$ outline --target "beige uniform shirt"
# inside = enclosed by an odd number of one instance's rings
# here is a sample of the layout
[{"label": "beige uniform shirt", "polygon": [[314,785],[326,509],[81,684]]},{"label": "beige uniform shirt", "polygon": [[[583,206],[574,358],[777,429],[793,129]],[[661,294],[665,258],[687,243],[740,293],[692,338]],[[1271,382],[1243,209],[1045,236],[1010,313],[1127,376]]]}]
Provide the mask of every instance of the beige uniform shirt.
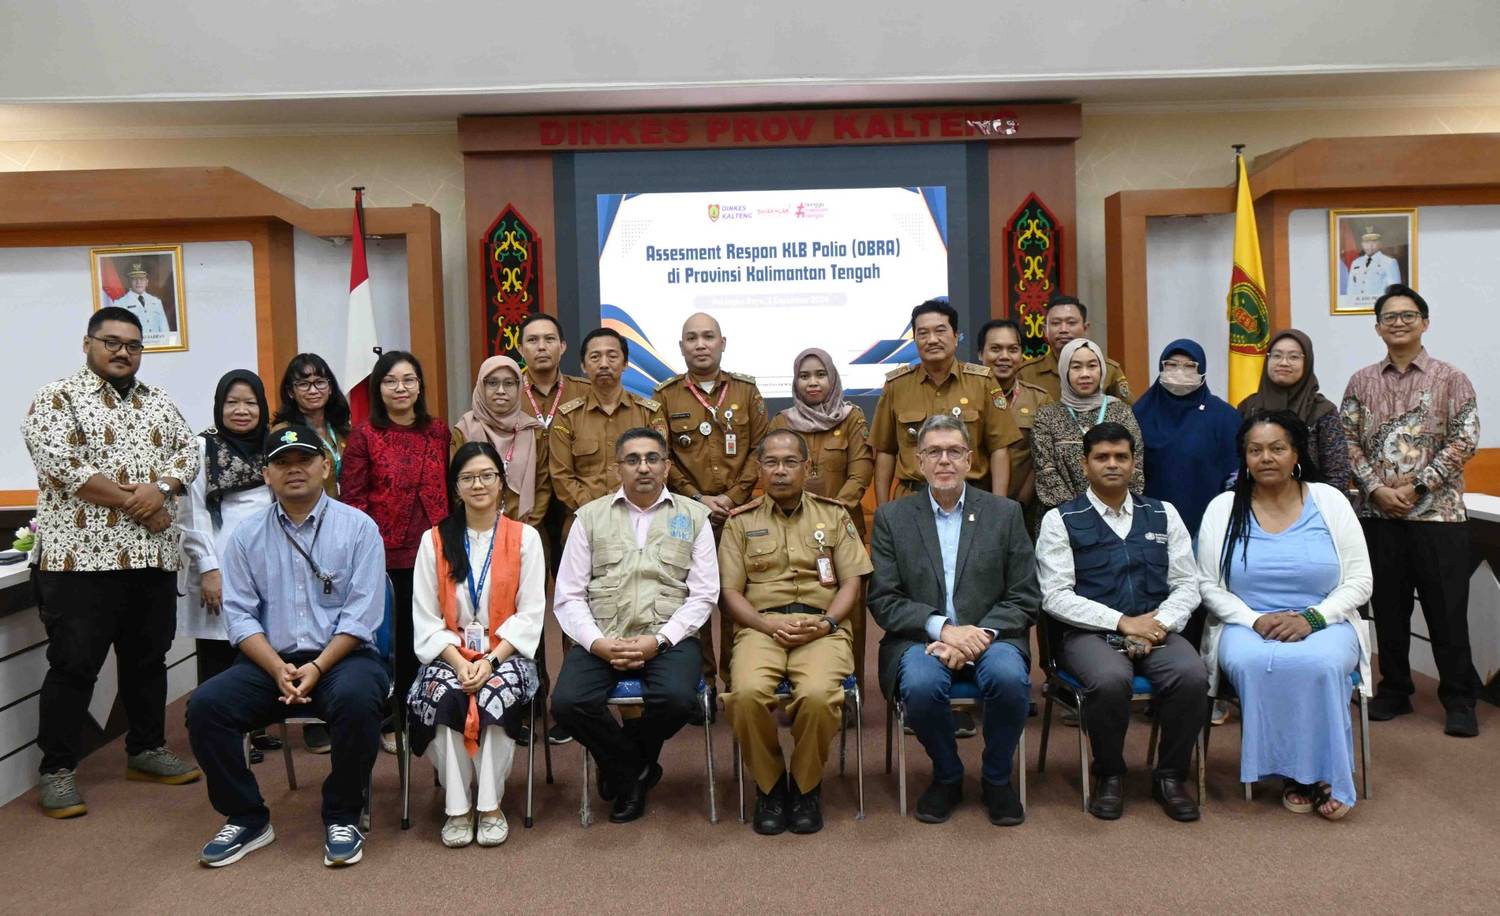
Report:
[{"label": "beige uniform shirt", "polygon": [[1021,439],[1009,448],[1011,471],[1008,496],[1013,499],[1017,499],[1027,479],[1032,477],[1035,471],[1032,454],[1031,438],[1036,412],[1040,407],[1054,400],[1045,390],[1017,378],[1007,398],[1006,408],[1021,433]]},{"label": "beige uniform shirt", "polygon": [[[769,497],[759,497],[734,511],[726,523],[719,548],[720,588],[741,592],[758,612],[798,603],[826,611],[838,589],[849,577],[869,574],[873,568],[850,515],[839,502],[805,492],[800,505],[789,516]],[[819,581],[817,557],[831,557],[837,582],[828,586]]]},{"label": "beige uniform shirt", "polygon": [[904,366],[888,374],[876,410],[870,442],[875,451],[897,455],[895,478],[898,483],[914,484],[922,481],[916,455],[917,435],[924,421],[935,414],[948,414],[959,418],[967,427],[973,452],[971,467],[966,479],[977,482],[988,480],[990,453],[1015,444],[1021,436],[1005,405],[1005,400],[990,369],[984,365],[954,361],[948,375],[936,386],[920,363]]},{"label": "beige uniform shirt", "polygon": [[[1042,389],[1055,401],[1061,400],[1061,385],[1056,355],[1049,350],[1046,354],[1027,360],[1016,373],[1019,380]],[[1105,393],[1129,403],[1134,403],[1124,371],[1114,359],[1106,359],[1106,373],[1104,383]]]},{"label": "beige uniform shirt", "polygon": [[[677,375],[660,384],[654,392],[666,416],[672,461],[668,479],[669,490],[688,496],[727,494],[737,506],[749,498],[759,477],[753,451],[770,429],[765,404],[752,376],[719,371],[712,392],[696,391],[718,413],[716,418],[689,389],[695,385],[686,375]],[[735,454],[727,454],[727,434],[734,434]]]},{"label": "beige uniform shirt", "polygon": [[536,431],[539,443],[549,437],[551,425],[564,404],[586,395],[592,386],[587,379],[560,373],[557,381],[551,390],[544,392],[531,386],[529,375],[523,368],[523,387],[518,396],[521,409],[537,417],[544,426]]},{"label": "beige uniform shirt", "polygon": [[[798,433],[807,443],[809,450],[809,466],[805,486],[806,492],[836,500],[847,509],[862,535],[865,529],[863,500],[873,478],[874,458],[868,440],[868,425],[863,411],[856,405],[841,424],[829,430],[812,433]],[[783,413],[779,413],[771,420],[771,430],[790,429]]]},{"label": "beige uniform shirt", "polygon": [[621,486],[616,453],[616,443],[620,435],[633,428],[651,428],[665,437],[668,433],[660,402],[622,391],[619,404],[609,413],[600,404],[594,391],[591,387],[587,394],[562,405],[552,427],[548,445],[550,470],[553,489],[557,498],[573,511],[593,500],[613,492]]}]

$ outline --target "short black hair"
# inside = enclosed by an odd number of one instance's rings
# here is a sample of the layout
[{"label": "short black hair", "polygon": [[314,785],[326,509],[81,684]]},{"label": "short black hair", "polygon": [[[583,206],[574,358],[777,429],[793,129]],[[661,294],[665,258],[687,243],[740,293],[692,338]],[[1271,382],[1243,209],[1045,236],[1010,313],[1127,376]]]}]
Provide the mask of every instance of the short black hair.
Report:
[{"label": "short black hair", "polygon": [[774,438],[791,439],[795,441],[801,458],[805,461],[810,458],[810,452],[805,438],[797,432],[788,428],[780,428],[769,431],[755,448],[755,456],[758,460],[764,458],[767,443]]},{"label": "short black hair", "polygon": [[1046,307],[1046,314],[1050,315],[1052,309],[1063,306],[1072,306],[1078,309],[1081,319],[1086,322],[1088,321],[1087,307],[1075,296],[1060,294],[1056,294],[1049,298]]},{"label": "short black hair", "polygon": [[1429,316],[1429,308],[1424,298],[1413,289],[1401,284],[1392,284],[1387,286],[1384,292],[1376,301],[1374,307],[1374,313],[1377,321],[1381,315],[1382,309],[1388,300],[1395,298],[1408,298],[1416,305],[1422,318],[1426,320]]},{"label": "short black hair", "polygon": [[668,447],[665,437],[656,430],[646,427],[629,428],[619,436],[615,445],[616,456],[622,453],[625,444],[636,439],[650,439],[663,450],[664,454],[668,454]]},{"label": "short black hair", "polygon": [[557,317],[551,314],[543,312],[534,312],[526,316],[521,322],[517,331],[517,341],[523,340],[527,329],[532,323],[544,320],[553,323],[557,331],[560,340],[566,343],[566,337],[561,324]]},{"label": "short black hair", "polygon": [[628,363],[629,357],[629,345],[627,340],[618,332],[612,328],[602,327],[591,331],[585,336],[581,344],[579,354],[580,362],[588,352],[590,341],[602,337],[609,337],[615,339],[619,344],[623,355]]},{"label": "short black hair", "polygon": [[1025,338],[1019,324],[1015,320],[1007,318],[997,318],[986,322],[979,330],[976,342],[976,353],[981,354],[987,343],[987,338],[990,332],[1003,328],[1008,328],[1015,332],[1018,343],[1024,344]]},{"label": "short black hair", "polygon": [[1083,436],[1082,441],[1083,455],[1087,458],[1091,453],[1093,448],[1096,444],[1125,442],[1129,443],[1132,454],[1137,451],[1137,445],[1134,435],[1122,424],[1110,421],[1099,423],[1090,428]]},{"label": "short black hair", "polygon": [[956,334],[958,333],[959,323],[959,316],[957,311],[948,301],[941,299],[930,299],[913,308],[911,315],[911,325],[915,331],[915,321],[920,315],[928,313],[936,313],[944,316]]},{"label": "short black hair", "polygon": [[143,333],[143,326],[141,320],[136,314],[125,308],[116,306],[107,306],[96,311],[89,319],[85,333],[92,337],[102,324],[109,321],[117,321],[131,324]]},{"label": "short black hair", "polygon": [[432,419],[427,407],[425,378],[420,361],[410,352],[398,350],[388,350],[381,353],[368,379],[370,400],[369,409],[369,422],[376,429],[386,429],[392,424],[381,393],[383,379],[399,363],[406,362],[411,365],[419,383],[418,392],[414,404],[414,426],[419,429],[428,426]]}]

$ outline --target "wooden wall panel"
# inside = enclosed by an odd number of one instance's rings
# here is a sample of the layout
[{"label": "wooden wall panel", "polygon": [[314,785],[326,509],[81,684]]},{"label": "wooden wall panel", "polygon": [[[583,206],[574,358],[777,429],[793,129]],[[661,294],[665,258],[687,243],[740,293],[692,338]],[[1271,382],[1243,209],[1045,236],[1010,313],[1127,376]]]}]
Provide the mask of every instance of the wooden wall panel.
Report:
[{"label": "wooden wall panel", "polygon": [[1024,143],[992,143],[988,146],[990,299],[992,317],[1001,316],[1005,311],[1008,255],[1004,235],[1006,222],[1031,192],[1035,192],[1062,224],[1062,292],[1071,294],[1076,288],[1077,219],[1074,145],[1071,141]]}]

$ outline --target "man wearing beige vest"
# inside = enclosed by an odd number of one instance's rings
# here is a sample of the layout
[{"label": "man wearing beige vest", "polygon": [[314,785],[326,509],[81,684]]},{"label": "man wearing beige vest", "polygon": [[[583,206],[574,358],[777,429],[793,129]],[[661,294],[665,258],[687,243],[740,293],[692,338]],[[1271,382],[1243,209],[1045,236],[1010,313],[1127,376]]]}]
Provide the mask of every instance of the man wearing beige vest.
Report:
[{"label": "man wearing beige vest", "polygon": [[[578,739],[600,765],[600,796],[614,804],[609,820],[620,824],[637,819],[645,812],[647,792],[663,775],[657,761],[662,745],[697,713],[696,689],[701,673],[701,649],[696,635],[718,600],[719,569],[708,509],[694,500],[665,490],[670,451],[662,434],[647,427],[624,432],[616,443],[621,489],[579,507],[564,550],[555,588],[555,613],[563,631],[578,644],[569,649],[552,694],[554,717]],[[641,681],[645,714],[623,726],[607,709],[607,699],[618,682],[629,677]]]}]

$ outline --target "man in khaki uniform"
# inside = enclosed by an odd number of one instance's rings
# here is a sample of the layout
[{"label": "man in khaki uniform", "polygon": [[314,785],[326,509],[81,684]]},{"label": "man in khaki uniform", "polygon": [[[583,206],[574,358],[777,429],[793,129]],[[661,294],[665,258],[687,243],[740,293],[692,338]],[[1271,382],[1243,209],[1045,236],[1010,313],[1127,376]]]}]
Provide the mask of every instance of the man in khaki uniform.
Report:
[{"label": "man in khaki uniform", "polygon": [[876,409],[870,440],[876,454],[875,487],[877,505],[891,500],[893,483],[899,485],[897,495],[903,495],[923,485],[916,454],[917,432],[927,417],[943,413],[958,418],[966,425],[975,449],[967,479],[1003,496],[1008,490],[1010,473],[1009,448],[1021,438],[992,374],[987,367],[955,360],[958,341],[958,312],[945,301],[931,300],[915,307],[912,314],[913,335],[921,362],[889,372]]},{"label": "man in khaki uniform", "polygon": [[1031,449],[1031,431],[1037,409],[1054,400],[1043,388],[1019,380],[1018,371],[1024,360],[1022,353],[1022,335],[1019,325],[1012,319],[994,319],[982,326],[978,336],[978,356],[981,362],[990,368],[997,381],[1008,412],[1021,434],[1020,438],[1009,450],[1011,472],[1007,496],[1021,504],[1029,514],[1034,504],[1035,474]]},{"label": "man in khaki uniform", "polygon": [[659,402],[627,392],[621,381],[628,361],[629,343],[614,329],[602,328],[590,332],[583,340],[581,364],[591,384],[586,394],[562,404],[552,427],[549,449],[549,464],[554,492],[572,513],[580,507],[619,488],[620,476],[613,444],[628,429],[649,427],[665,437],[668,429]]},{"label": "man in khaki uniform", "polygon": [[[844,619],[858,606],[862,579],[873,569],[850,516],[841,503],[804,491],[809,455],[806,443],[795,431],[777,429],[765,438],[756,453],[765,494],[732,512],[719,544],[720,601],[736,625],[730,664],[734,689],[725,695],[726,709],[758,789],[753,827],[760,834],[814,833],[822,828],[820,787],[829,746],[843,719],[843,681],[854,669],[851,632]],[[783,677],[791,683],[792,746],[790,783],[778,735],[775,692]]]},{"label": "man in khaki uniform", "polygon": [[[1075,297],[1058,295],[1049,300],[1043,334],[1049,345],[1049,352],[1026,361],[1017,374],[1020,380],[1045,390],[1054,401],[1061,399],[1061,386],[1056,356],[1068,342],[1076,338],[1088,336],[1091,326],[1087,318],[1087,307]],[[1114,359],[1106,359],[1104,386],[1105,393],[1129,403],[1134,403],[1124,371]]]}]

